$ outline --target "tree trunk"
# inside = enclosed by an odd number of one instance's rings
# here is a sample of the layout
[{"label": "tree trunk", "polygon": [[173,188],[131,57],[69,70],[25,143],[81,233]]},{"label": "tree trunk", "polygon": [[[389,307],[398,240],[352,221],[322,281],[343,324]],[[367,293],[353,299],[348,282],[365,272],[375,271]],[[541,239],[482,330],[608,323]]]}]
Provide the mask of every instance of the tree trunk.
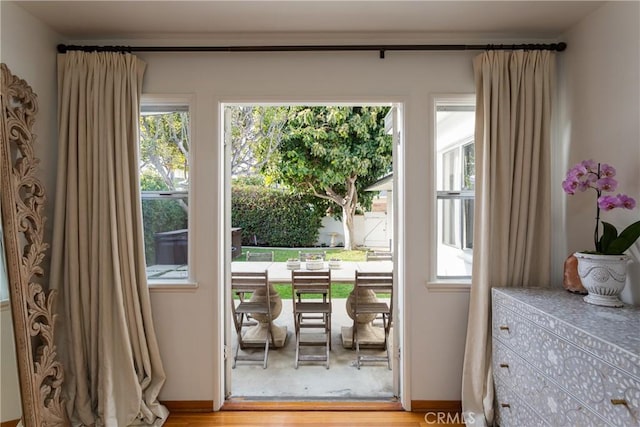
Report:
[{"label": "tree trunk", "polygon": [[314,195],[334,202],[340,206],[342,210],[342,215],[344,238],[344,250],[353,250],[354,217],[358,201],[357,189],[355,183],[357,179],[357,174],[348,178],[346,184],[347,190],[344,196],[337,194],[331,187],[324,190],[325,194],[319,194],[312,186],[312,191]]},{"label": "tree trunk", "polygon": [[345,236],[345,240],[344,244],[345,250],[353,250],[354,222],[354,217],[356,210],[358,200],[355,182],[357,177],[351,177],[348,182],[348,195],[344,198],[345,203],[342,205],[343,209],[342,211],[343,217],[343,227]]},{"label": "tree trunk", "polygon": [[344,237],[344,250],[353,250],[353,245],[352,240],[354,229],[354,219],[353,210],[348,206],[344,206],[342,210],[343,227]]}]

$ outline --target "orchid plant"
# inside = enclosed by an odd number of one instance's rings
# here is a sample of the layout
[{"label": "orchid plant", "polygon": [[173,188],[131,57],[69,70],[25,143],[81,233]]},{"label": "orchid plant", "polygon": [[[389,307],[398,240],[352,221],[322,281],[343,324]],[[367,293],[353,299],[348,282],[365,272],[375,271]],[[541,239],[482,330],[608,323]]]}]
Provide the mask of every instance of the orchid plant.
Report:
[{"label": "orchid plant", "polygon": [[[610,255],[619,255],[626,251],[640,236],[640,221],[631,224],[619,234],[615,226],[609,223],[600,220],[600,211],[610,211],[617,208],[632,209],[636,208],[636,200],[624,194],[610,195],[603,194],[616,191],[618,183],[614,178],[616,174],[616,169],[610,165],[597,163],[592,160],[585,160],[570,168],[561,186],[567,194],[574,195],[577,191],[582,192],[592,189],[596,191],[596,222],[594,234],[595,253]],[[600,222],[602,222],[602,235],[600,235]]]}]

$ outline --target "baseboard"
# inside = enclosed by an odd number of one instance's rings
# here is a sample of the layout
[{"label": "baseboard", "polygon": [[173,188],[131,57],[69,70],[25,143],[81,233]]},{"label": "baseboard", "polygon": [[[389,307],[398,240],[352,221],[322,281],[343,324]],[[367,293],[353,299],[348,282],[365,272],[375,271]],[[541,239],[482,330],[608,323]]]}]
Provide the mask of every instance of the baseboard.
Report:
[{"label": "baseboard", "polygon": [[197,401],[160,401],[170,412],[179,413],[206,413],[213,412],[213,400],[199,400]]},{"label": "baseboard", "polygon": [[411,406],[412,412],[437,412],[458,413],[462,413],[462,408],[461,401],[433,400],[411,400]]},{"label": "baseboard", "polygon": [[21,419],[15,419],[17,420],[4,421],[0,423],[0,427],[16,427],[18,424],[20,420]]},{"label": "baseboard", "polygon": [[[332,401],[328,402],[316,401],[257,401],[238,399],[229,399],[223,405],[221,410],[238,411],[399,411],[403,410],[401,403],[396,401],[385,402],[381,401],[368,402],[350,401]],[[202,400],[200,401],[161,401],[171,413],[208,413],[213,411],[213,400]],[[461,401],[412,401],[412,411],[417,412],[437,411],[454,413],[461,411]],[[0,427],[13,427],[16,424],[7,424],[7,426],[3,423]]]},{"label": "baseboard", "polygon": [[371,412],[376,411],[403,411],[401,403],[396,401],[384,402],[386,401],[279,401],[263,401],[236,399],[229,399],[223,405],[221,410],[226,411],[367,411]]}]

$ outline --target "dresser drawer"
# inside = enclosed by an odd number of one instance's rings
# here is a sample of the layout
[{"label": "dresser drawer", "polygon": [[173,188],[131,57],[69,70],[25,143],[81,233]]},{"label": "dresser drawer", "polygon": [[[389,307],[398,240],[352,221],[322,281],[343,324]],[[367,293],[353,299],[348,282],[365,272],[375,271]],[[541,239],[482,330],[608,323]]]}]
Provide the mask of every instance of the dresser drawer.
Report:
[{"label": "dresser drawer", "polygon": [[640,381],[590,355],[567,346],[564,350],[560,364],[562,372],[557,377],[558,382],[575,396],[604,417],[614,426],[640,426]]},{"label": "dresser drawer", "polygon": [[[499,326],[504,326],[504,322],[516,320],[512,315],[517,315],[517,321],[526,320],[536,327],[549,331],[579,349],[586,352],[635,378],[640,380],[640,309],[629,307],[621,309],[613,309],[584,303],[581,297],[562,291],[557,292],[531,289],[509,290],[510,291],[495,289],[492,293],[493,319],[502,322]],[[507,331],[497,328],[503,333],[494,336],[507,341],[510,337]],[[528,347],[530,343],[520,342]]]},{"label": "dresser drawer", "polygon": [[[505,307],[497,304],[494,308],[494,320],[493,333],[495,338],[494,345],[499,348],[501,343],[519,355],[539,371],[539,376],[549,379],[575,398],[613,424],[619,426],[638,426],[640,418],[640,380],[566,341],[566,340],[522,318]],[[504,370],[497,367],[497,375]]]},{"label": "dresser drawer", "polygon": [[534,427],[553,426],[538,415],[528,406],[524,403],[512,389],[501,382],[497,378],[495,382],[496,400],[496,407],[495,420],[498,426],[503,427]]},{"label": "dresser drawer", "polygon": [[[588,426],[598,427],[607,424],[596,413],[590,410],[582,403],[573,397],[551,380],[535,369],[524,360],[499,342],[494,342],[493,353],[494,379],[507,387],[535,409],[539,416],[553,426],[561,427]],[[498,404],[503,401],[503,396],[497,391]]]},{"label": "dresser drawer", "polygon": [[494,304],[492,308],[492,315],[493,319],[492,326],[492,335],[494,340],[499,340],[522,355],[530,352],[532,347],[538,345],[530,339],[529,335],[532,325],[524,319],[516,314],[505,306],[500,304]]}]

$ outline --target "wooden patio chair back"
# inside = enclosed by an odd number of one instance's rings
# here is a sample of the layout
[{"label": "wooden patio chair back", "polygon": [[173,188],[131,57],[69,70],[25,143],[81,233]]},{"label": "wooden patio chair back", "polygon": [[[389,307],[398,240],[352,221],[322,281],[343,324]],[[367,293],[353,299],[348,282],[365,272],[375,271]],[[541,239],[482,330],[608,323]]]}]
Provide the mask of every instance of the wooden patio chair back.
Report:
[{"label": "wooden patio chair back", "polygon": [[[352,345],[355,345],[356,351],[356,365],[359,370],[363,361],[386,361],[390,370],[391,368],[391,355],[389,337],[390,329],[392,325],[393,317],[393,272],[364,272],[356,271],[355,277],[353,315],[354,320]],[[382,328],[384,332],[384,347],[386,351],[386,357],[361,355],[360,342],[360,338],[358,335],[358,324],[357,320],[359,315],[374,315],[382,321]],[[383,296],[384,300],[378,300],[377,296]]]}]

